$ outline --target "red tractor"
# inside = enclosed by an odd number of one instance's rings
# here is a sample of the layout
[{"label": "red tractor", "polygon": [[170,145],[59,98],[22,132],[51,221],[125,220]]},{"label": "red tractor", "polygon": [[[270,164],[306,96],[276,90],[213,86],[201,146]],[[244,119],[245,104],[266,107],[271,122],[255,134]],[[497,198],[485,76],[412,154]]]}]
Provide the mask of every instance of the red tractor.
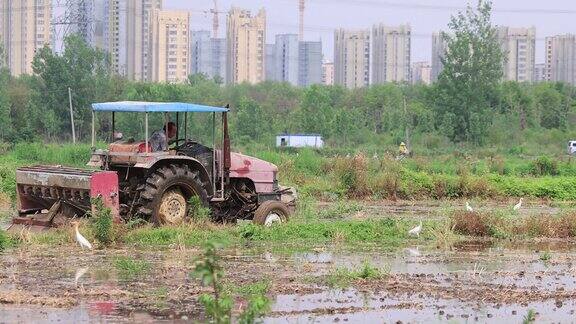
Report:
[{"label": "red tractor", "polygon": [[[100,198],[105,207],[109,207],[117,220],[140,218],[158,225],[183,223],[191,213],[191,200],[211,209],[213,221],[234,222],[240,219],[251,220],[255,223],[267,226],[287,221],[295,206],[295,197],[292,188],[280,188],[277,179],[277,167],[265,161],[230,151],[227,117],[228,109],[185,103],[123,102],[92,104],[92,146],[95,147],[96,135],[95,128],[97,112],[111,114],[112,125],[111,134],[116,139],[106,150],[94,149],[88,165],[95,169],[80,169],[57,166],[39,166],[19,168],[16,173],[18,204],[18,214],[13,220],[13,225],[53,227],[63,224],[71,217],[87,215],[95,198]],[[217,115],[221,115],[222,131],[221,149],[211,148],[190,140],[188,132],[188,114],[193,113],[212,113],[212,127],[213,147],[216,146],[216,128]],[[155,152],[149,140],[148,118],[153,113],[163,113],[167,131],[171,114],[175,119],[176,135],[171,147]],[[145,141],[119,140],[115,129],[115,114],[128,112],[144,114]],[[185,129],[182,135],[178,128]]]}]

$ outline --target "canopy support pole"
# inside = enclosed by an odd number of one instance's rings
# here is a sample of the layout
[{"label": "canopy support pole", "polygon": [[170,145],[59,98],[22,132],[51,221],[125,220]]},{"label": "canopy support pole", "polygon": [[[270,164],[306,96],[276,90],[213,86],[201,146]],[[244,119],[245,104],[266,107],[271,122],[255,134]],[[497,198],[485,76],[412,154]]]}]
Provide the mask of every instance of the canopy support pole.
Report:
[{"label": "canopy support pole", "polygon": [[109,142],[114,142],[115,140],[115,112],[112,112],[112,119],[111,136],[111,141]]},{"label": "canopy support pole", "polygon": [[[176,112],[176,140],[180,139],[179,138],[179,130],[180,132],[179,126],[180,128],[179,119],[179,112]],[[176,142],[176,145],[178,145],[178,142]]]},{"label": "canopy support pole", "polygon": [[185,138],[186,142],[188,142],[188,114],[186,111],[184,114],[184,122]]},{"label": "canopy support pole", "polygon": [[92,139],[92,144],[91,144],[93,151],[95,148],[95,112],[93,109],[92,114],[92,135],[91,133]]},{"label": "canopy support pole", "polygon": [[212,138],[213,142],[212,146],[213,152],[212,170],[213,190],[214,194],[216,194],[216,146],[215,132],[216,122],[215,117],[215,113],[212,113],[212,127],[213,125],[212,134]]},{"label": "canopy support pole", "polygon": [[145,115],[145,149],[146,153],[148,153],[149,143],[149,136],[148,131],[149,133],[148,124],[148,112],[146,112]]}]

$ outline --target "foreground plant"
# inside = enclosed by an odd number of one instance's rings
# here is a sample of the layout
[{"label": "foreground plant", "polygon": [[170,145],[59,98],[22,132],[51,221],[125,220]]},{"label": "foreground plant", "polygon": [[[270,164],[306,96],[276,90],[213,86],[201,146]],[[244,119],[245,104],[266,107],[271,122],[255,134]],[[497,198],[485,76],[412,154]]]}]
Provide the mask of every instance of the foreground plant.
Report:
[{"label": "foreground plant", "polygon": [[94,211],[90,220],[90,226],[95,238],[100,244],[104,246],[108,246],[113,243],[114,239],[113,217],[110,208],[106,208],[103,203],[101,198],[93,199]]},{"label": "foreground plant", "polygon": [[[220,324],[231,323],[232,319],[231,311],[233,307],[233,301],[230,295],[224,288],[222,283],[223,279],[223,270],[220,264],[221,260],[217,252],[224,245],[219,242],[211,240],[205,244],[204,253],[195,262],[195,266],[192,274],[201,280],[203,285],[208,286],[212,288],[212,294],[202,294],[199,298],[200,303],[205,307],[206,313],[214,323]],[[238,323],[246,324],[253,323],[269,310],[270,300],[264,295],[268,289],[268,285],[257,284],[246,287],[239,288],[238,291],[246,291],[245,297],[249,298],[248,304],[246,308],[238,317]]]},{"label": "foreground plant", "polygon": [[221,281],[223,276],[223,271],[220,263],[220,258],[217,253],[217,250],[222,247],[221,243],[214,241],[208,241],[205,246],[204,253],[200,258],[196,260],[193,275],[201,280],[204,286],[210,286],[212,289],[212,295],[208,294],[202,294],[199,298],[200,303],[204,306],[207,314],[215,323],[230,323],[231,319],[232,299],[223,293],[223,289]]}]

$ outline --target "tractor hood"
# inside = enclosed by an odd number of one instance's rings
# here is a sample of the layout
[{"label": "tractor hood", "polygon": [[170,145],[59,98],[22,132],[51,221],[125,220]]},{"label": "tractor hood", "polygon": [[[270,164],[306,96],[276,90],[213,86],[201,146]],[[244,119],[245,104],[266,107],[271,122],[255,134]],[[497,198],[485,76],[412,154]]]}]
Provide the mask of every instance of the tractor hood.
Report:
[{"label": "tractor hood", "polygon": [[235,171],[239,173],[252,172],[277,172],[278,170],[277,166],[269,162],[253,157],[249,156],[239,153],[231,152],[231,171]]},{"label": "tractor hood", "polygon": [[231,178],[246,178],[252,180],[256,187],[256,191],[260,193],[265,192],[272,192],[277,189],[277,185],[276,176],[278,169],[276,165],[254,157],[232,152],[231,155],[231,163],[230,174]]}]

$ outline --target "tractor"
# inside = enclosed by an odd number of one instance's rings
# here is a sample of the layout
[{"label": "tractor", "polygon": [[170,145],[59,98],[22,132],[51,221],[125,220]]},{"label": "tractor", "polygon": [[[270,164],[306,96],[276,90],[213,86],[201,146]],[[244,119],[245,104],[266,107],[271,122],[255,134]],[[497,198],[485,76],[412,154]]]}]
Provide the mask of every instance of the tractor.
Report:
[{"label": "tractor", "polygon": [[[86,216],[95,211],[95,202],[110,210],[116,221],[142,219],[159,226],[164,225],[177,225],[186,221],[194,212],[193,208],[208,207],[215,222],[234,223],[239,220],[248,220],[266,226],[287,221],[295,209],[295,193],[293,189],[279,186],[277,178],[278,169],[275,165],[253,157],[231,152],[228,125],[228,108],[185,103],[143,102],[124,101],[120,102],[96,103],[92,105],[92,155],[87,165],[92,168],[82,169],[60,166],[41,166],[23,167],[16,170],[18,213],[13,220],[13,228],[21,227],[46,228],[57,227],[67,223],[71,218]],[[144,140],[123,139],[114,128],[117,113],[142,113],[144,118]],[[156,150],[151,146],[148,121],[151,114],[163,114],[164,132],[171,122],[177,126],[174,140],[162,150]],[[212,115],[212,148],[189,139],[189,117],[190,113],[204,113]],[[96,119],[98,114],[108,114],[111,118],[110,143],[107,149],[96,149]],[[217,149],[216,128],[221,121],[221,134]]]}]

